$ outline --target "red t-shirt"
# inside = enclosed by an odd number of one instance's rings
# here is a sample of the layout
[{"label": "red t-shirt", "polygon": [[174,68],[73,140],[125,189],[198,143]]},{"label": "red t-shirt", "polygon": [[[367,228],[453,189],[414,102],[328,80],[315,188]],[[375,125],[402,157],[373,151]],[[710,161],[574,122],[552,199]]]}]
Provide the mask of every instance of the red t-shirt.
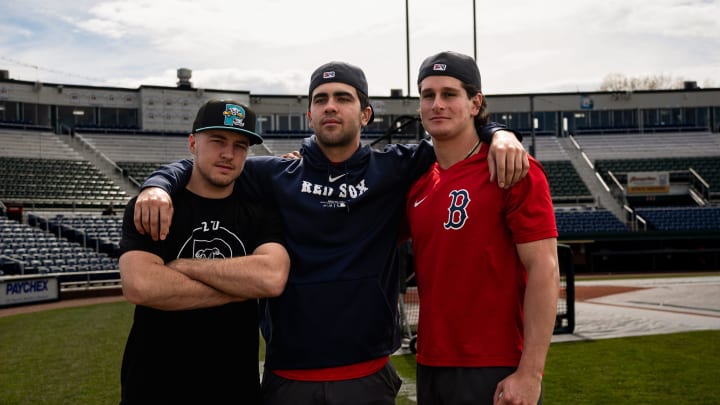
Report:
[{"label": "red t-shirt", "polygon": [[479,153],[444,170],[436,164],[413,185],[409,193],[406,207],[415,258],[420,307],[417,347],[417,363],[430,366],[469,367],[518,366],[523,346],[523,304],[527,273],[517,254],[516,244],[558,237],[548,181],[541,165],[532,158],[528,176],[509,190],[500,189],[495,182],[490,183],[486,147]]}]

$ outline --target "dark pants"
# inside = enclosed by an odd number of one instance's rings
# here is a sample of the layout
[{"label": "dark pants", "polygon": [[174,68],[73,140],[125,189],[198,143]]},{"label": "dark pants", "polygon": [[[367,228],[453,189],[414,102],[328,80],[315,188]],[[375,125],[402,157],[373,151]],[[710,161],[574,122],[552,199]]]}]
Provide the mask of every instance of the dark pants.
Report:
[{"label": "dark pants", "polygon": [[[417,393],[418,405],[464,405],[493,404],[493,397],[498,383],[517,370],[511,367],[496,367],[478,368],[456,367],[431,367],[417,364]],[[542,405],[542,394],[537,404]]]},{"label": "dark pants", "polygon": [[262,388],[264,405],[275,405],[298,404],[309,405],[313,404],[325,405],[393,405],[402,382],[390,361],[388,361],[384,368],[373,374],[362,378],[348,380],[321,382],[288,380],[277,375],[266,369],[263,374]]}]

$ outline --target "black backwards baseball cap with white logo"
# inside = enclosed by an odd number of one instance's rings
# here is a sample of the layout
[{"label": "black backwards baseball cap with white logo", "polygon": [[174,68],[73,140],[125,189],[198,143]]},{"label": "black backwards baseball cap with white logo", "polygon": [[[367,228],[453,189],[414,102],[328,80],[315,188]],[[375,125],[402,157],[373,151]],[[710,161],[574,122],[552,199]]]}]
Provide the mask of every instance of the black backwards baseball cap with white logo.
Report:
[{"label": "black backwards baseball cap with white logo", "polygon": [[[368,84],[364,73],[359,67],[343,62],[332,61],[319,67],[312,73],[309,89],[309,97],[312,98],[313,91],[319,86],[325,83],[334,82],[339,82],[347,84],[355,88],[360,93],[368,97]],[[374,111],[371,105],[371,115],[368,124],[372,123],[374,118]]]},{"label": "black backwards baseball cap with white logo", "polygon": [[455,77],[462,82],[474,85],[479,90],[481,90],[481,79],[479,70],[475,60],[471,57],[460,53],[449,51],[444,51],[431,56],[425,59],[422,63],[419,70],[417,84],[420,85],[421,81],[427,77],[435,75]]},{"label": "black backwards baseball cap with white logo", "polygon": [[249,107],[234,100],[209,100],[199,109],[193,125],[192,133],[197,133],[208,130],[216,129],[236,131],[248,136],[251,145],[263,143],[263,138],[255,132],[256,128],[256,114]]}]

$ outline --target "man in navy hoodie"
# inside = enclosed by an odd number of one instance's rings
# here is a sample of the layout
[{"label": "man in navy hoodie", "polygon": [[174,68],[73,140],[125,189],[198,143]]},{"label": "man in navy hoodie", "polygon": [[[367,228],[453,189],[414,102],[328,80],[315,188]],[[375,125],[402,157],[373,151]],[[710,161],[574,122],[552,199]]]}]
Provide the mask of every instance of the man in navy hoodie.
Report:
[{"label": "man in navy hoodie", "polygon": [[[404,216],[404,204],[409,187],[435,160],[432,145],[425,140],[418,145],[392,144],[380,152],[360,143],[361,129],[373,121],[373,109],[369,102],[367,81],[361,68],[342,62],[330,62],[313,71],[309,88],[310,101],[308,119],[314,135],[302,141],[301,160],[262,156],[249,158],[235,188],[235,192],[278,209],[286,225],[286,246],[291,258],[291,270],[283,295],[261,302],[261,329],[267,345],[262,385],[265,404],[310,403],[333,404],[394,404],[401,382],[388,357],[399,348],[401,338],[397,300],[399,279],[395,261],[398,236]],[[169,197],[188,181],[192,161],[181,161],[163,167],[146,180],[136,205],[135,222],[139,231],[163,239],[167,233],[172,215],[172,204]],[[526,153],[514,133],[502,131],[493,138],[493,133],[505,127],[490,123],[479,134],[491,147],[498,184],[507,188],[525,175],[529,166]]]}]

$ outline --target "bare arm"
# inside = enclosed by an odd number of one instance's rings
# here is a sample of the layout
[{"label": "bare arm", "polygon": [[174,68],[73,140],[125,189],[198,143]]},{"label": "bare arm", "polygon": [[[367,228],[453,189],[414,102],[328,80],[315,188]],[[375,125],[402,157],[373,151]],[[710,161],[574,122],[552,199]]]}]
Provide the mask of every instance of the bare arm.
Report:
[{"label": "bare arm", "polygon": [[528,155],[522,144],[512,132],[504,130],[499,130],[494,132],[488,155],[488,160],[491,182],[497,179],[498,186],[506,189],[512,186],[526,176],[529,170],[529,164]]},{"label": "bare arm", "polygon": [[524,300],[524,344],[522,356],[518,368],[515,372],[499,383],[495,395],[495,404],[511,403],[516,404],[537,404],[541,391],[541,382],[547,354],[550,345],[555,323],[557,303],[559,288],[559,274],[556,239],[552,238],[517,245],[517,250],[520,258],[528,273],[528,280]]},{"label": "bare arm", "polygon": [[196,280],[227,294],[232,296],[250,298],[272,297],[280,295],[285,288],[290,266],[290,259],[285,247],[277,243],[266,243],[261,245],[250,255],[219,260],[213,259],[180,259],[169,262],[168,266],[192,279]]},{"label": "bare arm", "polygon": [[192,279],[164,265],[162,259],[156,255],[145,251],[133,250],[120,255],[119,266],[123,293],[127,300],[134,304],[141,305],[163,310],[183,310],[201,308],[221,305],[242,299],[229,295],[203,283]]},{"label": "bare arm", "polygon": [[174,210],[172,200],[169,194],[161,188],[155,187],[150,187],[142,190],[139,194],[135,203],[134,218],[134,223],[137,230],[141,235],[149,234],[154,241],[163,240],[167,237],[170,227]]}]

